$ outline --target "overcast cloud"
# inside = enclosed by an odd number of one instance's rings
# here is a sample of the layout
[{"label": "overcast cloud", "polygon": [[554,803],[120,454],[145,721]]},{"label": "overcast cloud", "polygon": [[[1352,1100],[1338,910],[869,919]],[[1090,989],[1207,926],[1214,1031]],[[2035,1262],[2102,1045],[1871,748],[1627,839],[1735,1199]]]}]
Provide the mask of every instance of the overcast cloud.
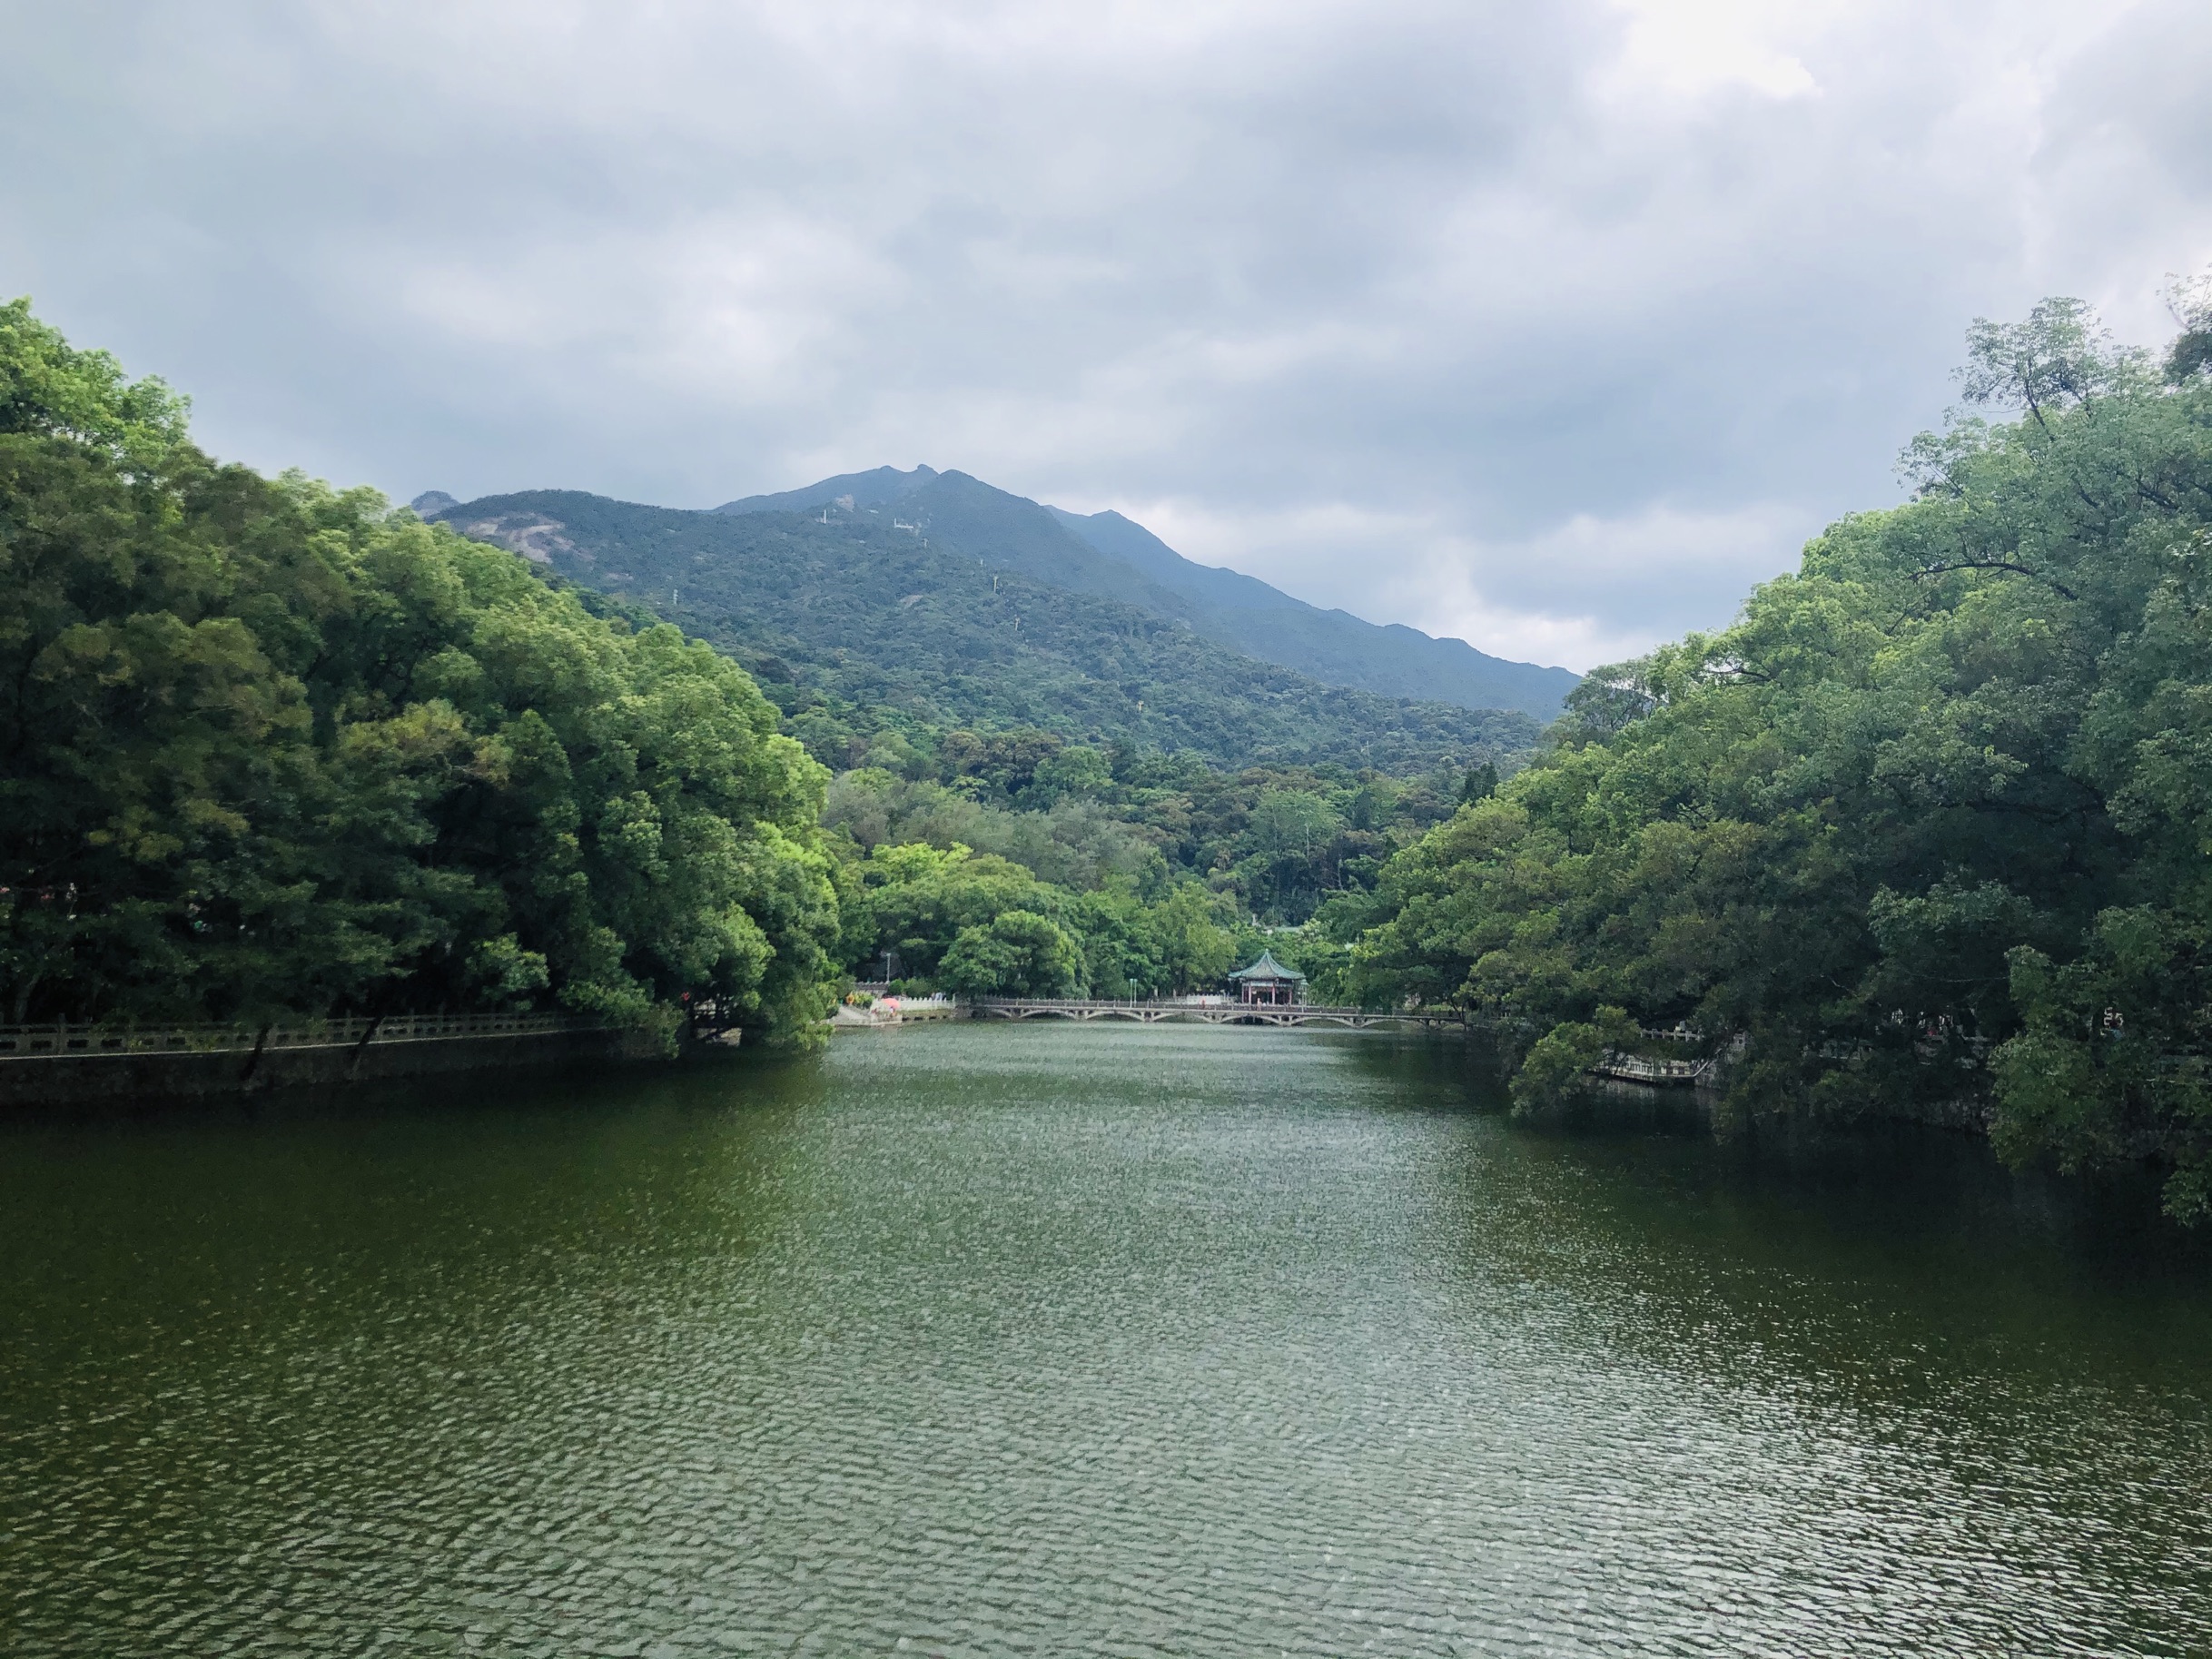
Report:
[{"label": "overcast cloud", "polygon": [[0,3],[0,290],[193,394],[202,439],[220,454],[409,494],[560,486],[693,507],[858,468],[927,461],[1076,509],[1120,507],[1192,557],[1250,571],[1312,600],[1578,669],[1732,615],[1748,583],[1791,566],[1802,539],[1840,511],[1895,502],[1898,447],[1941,415],[1965,324],[2064,291],[2096,301],[2123,338],[2163,339],[2162,277],[2212,261],[2212,7],[2005,0],[1426,4],[1421,0],[1088,0],[1083,5],[766,0],[686,3],[68,5]]}]

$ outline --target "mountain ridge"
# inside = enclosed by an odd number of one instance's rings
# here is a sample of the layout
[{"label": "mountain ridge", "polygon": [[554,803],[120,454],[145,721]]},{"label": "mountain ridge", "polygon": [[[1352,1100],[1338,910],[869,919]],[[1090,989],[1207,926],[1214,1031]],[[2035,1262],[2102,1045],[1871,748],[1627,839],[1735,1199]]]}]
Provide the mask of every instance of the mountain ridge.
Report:
[{"label": "mountain ridge", "polygon": [[[1079,591],[932,538],[888,507],[842,506],[733,514],[648,507],[573,491],[528,491],[438,508],[426,514],[469,537],[500,545],[569,580],[668,617],[746,666],[804,735],[805,711],[835,703],[809,745],[837,766],[861,764],[872,731],[913,725],[1048,729],[1069,738],[1193,753],[1219,765],[1330,763],[1386,770],[1511,760],[1536,745],[1537,723],[1523,713],[1387,696],[1334,685],[1232,651],[1189,623],[1102,592]],[[963,506],[995,514],[997,492],[961,475],[935,475],[944,520],[958,524]],[[1056,539],[1074,540],[1034,502],[1014,528],[1043,519]],[[1118,581],[1117,563],[1099,553],[1091,577]]]},{"label": "mountain ridge", "polygon": [[[840,505],[856,512],[895,506],[915,521],[915,533],[934,536],[984,561],[1072,590],[1116,597],[1182,623],[1232,650],[1323,681],[1391,696],[1450,702],[1465,707],[1516,709],[1542,720],[1555,716],[1579,676],[1567,670],[1495,657],[1457,638],[1440,638],[1400,624],[1374,624],[1343,610],[1313,606],[1247,574],[1190,561],[1140,524],[1113,510],[1085,516],[1015,496],[967,475],[919,465],[904,473],[889,466],[835,476],[795,489],[737,499],[711,510],[726,515],[817,510]],[[1042,528],[1047,520],[1062,533],[1055,538]]]}]

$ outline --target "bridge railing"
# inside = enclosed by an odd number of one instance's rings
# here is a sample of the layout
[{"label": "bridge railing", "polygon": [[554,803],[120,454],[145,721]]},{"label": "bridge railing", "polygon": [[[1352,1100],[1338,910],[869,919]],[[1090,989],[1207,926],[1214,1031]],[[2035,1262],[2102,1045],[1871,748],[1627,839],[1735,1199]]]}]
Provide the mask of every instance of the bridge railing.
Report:
[{"label": "bridge railing", "polygon": [[1356,1006],[1312,1003],[1246,1003],[1224,999],[1207,1002],[1180,999],[1092,999],[1089,998],[978,998],[969,1005],[979,1012],[1008,1012],[1129,1013],[1163,1016],[1180,1014],[1220,1019],[1251,1016],[1356,1019],[1366,1021],[1458,1022],[1462,1017],[1457,1010],[1431,1008],[1378,1010]]},{"label": "bridge railing", "polygon": [[216,1022],[76,1023],[0,1024],[0,1058],[47,1058],[77,1055],[209,1053],[345,1045],[445,1040],[469,1037],[514,1036],[607,1029],[605,1022],[554,1014],[470,1014],[355,1017],[324,1020],[296,1020],[266,1027]]}]

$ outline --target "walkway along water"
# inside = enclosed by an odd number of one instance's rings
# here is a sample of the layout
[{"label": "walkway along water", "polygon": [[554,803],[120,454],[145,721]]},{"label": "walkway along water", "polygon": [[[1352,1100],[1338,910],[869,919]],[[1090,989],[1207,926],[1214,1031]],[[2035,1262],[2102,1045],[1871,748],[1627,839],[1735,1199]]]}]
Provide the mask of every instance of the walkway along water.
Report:
[{"label": "walkway along water", "polygon": [[336,1019],[258,1026],[202,1023],[120,1026],[70,1024],[0,1025],[0,1105],[219,1095],[284,1086],[338,1084],[443,1072],[660,1057],[667,1051],[656,1035],[603,1022],[555,1015],[484,1014]]},{"label": "walkway along water", "polygon": [[[655,1035],[599,1022],[543,1013],[308,1020],[262,1026],[214,1023],[115,1026],[74,1024],[0,1025],[0,1104],[220,1095],[274,1087],[336,1084],[452,1071],[664,1057],[667,1052]],[[1440,1006],[1382,1011],[1344,1005],[1244,1002],[1223,1000],[1125,1001],[1071,998],[992,998],[962,1002],[942,994],[919,998],[879,997],[870,1006],[838,1006],[829,1022],[835,1029],[874,1029],[927,1020],[1116,1022],[1298,1029],[1468,1031],[1480,1022],[1462,1010]],[[1697,1085],[1711,1082],[1716,1060],[1675,1060],[1608,1052],[1592,1073],[1615,1081],[1654,1085]],[[736,1046],[738,1032],[686,1026],[680,1046],[688,1052]]]}]

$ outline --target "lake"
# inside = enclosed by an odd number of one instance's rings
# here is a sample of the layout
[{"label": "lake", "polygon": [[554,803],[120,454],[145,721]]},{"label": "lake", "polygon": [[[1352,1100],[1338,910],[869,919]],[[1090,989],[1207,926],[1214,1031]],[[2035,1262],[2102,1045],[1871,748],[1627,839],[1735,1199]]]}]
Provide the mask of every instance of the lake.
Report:
[{"label": "lake", "polygon": [[1514,1124],[1480,1056],[1460,1042],[1239,1029],[959,1025],[842,1036],[826,1055],[666,1072],[458,1083],[114,1118],[29,1117],[0,1130],[0,1648],[12,1654],[2176,1654],[2212,1652],[2212,1262],[2148,1216],[2140,1189],[2008,1178],[1970,1141],[1925,1132],[1726,1144],[1633,1106],[1575,1127]]}]

